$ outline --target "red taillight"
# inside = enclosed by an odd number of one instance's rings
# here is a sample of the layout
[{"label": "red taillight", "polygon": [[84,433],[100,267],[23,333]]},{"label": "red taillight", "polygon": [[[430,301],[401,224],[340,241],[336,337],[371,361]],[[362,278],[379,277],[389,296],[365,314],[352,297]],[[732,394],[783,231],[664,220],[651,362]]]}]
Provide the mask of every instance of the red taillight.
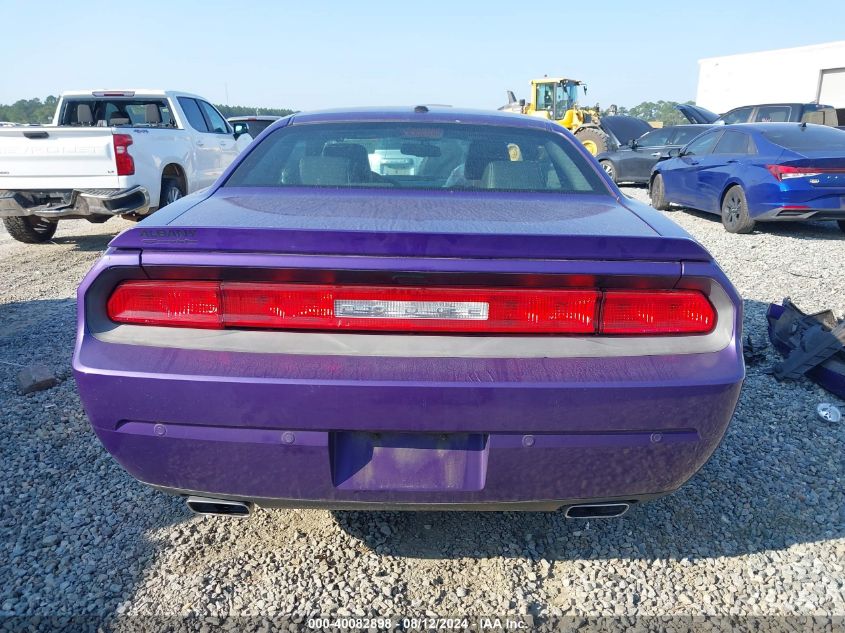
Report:
[{"label": "red taillight", "polygon": [[109,301],[108,312],[111,320],[128,323],[190,325],[190,314],[197,313],[197,327],[211,327],[432,332],[496,332],[593,333],[598,292],[594,290],[543,290],[393,287],[221,282],[140,282],[122,283]]},{"label": "red taillight", "polygon": [[128,281],[118,286],[107,303],[108,315],[114,322],[206,328],[245,328],[315,330],[465,333],[582,334],[652,334],[705,333],[711,331],[715,323],[715,311],[704,295],[696,291],[602,291],[590,289],[493,288],[353,286],[235,282]]},{"label": "red taillight", "polygon": [[633,334],[637,335],[706,333],[711,331],[715,325],[716,315],[713,307],[704,295],[697,291],[633,291],[609,290],[604,294],[600,327],[600,334]]},{"label": "red taillight", "polygon": [[824,168],[809,166],[811,167],[798,167],[787,165],[766,165],[766,167],[775,178],[780,181],[796,178],[811,177],[827,173],[834,174],[840,173],[845,173],[845,168]]},{"label": "red taillight", "polygon": [[133,144],[132,136],[127,134],[113,134],[113,141],[117,171],[117,175],[122,176],[134,175],[135,171],[134,159],[129,152],[129,146]]},{"label": "red taillight", "polygon": [[197,282],[129,281],[119,285],[108,300],[107,311],[109,318],[116,322],[152,325],[177,326],[201,328],[222,328],[220,312],[221,301],[220,284],[216,282]]}]

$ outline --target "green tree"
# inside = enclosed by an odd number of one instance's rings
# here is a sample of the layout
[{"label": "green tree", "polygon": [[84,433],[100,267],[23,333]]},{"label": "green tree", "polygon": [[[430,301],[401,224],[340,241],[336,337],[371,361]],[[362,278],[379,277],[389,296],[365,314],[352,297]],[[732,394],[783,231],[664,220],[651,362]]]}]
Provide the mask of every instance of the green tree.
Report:
[{"label": "green tree", "polygon": [[[630,108],[622,107],[617,107],[617,114],[625,114],[643,119],[652,123],[662,123],[663,126],[668,126],[688,123],[687,119],[675,108],[680,102],[662,100],[655,102],[643,102],[636,106]],[[610,108],[602,113],[606,115],[610,114]],[[694,104],[694,101],[688,101],[684,104]]]},{"label": "green tree", "polygon": [[215,104],[215,107],[227,118],[235,116],[258,116],[265,115],[286,116],[295,112],[294,110],[282,108],[265,108],[246,106],[231,106],[219,104]]}]

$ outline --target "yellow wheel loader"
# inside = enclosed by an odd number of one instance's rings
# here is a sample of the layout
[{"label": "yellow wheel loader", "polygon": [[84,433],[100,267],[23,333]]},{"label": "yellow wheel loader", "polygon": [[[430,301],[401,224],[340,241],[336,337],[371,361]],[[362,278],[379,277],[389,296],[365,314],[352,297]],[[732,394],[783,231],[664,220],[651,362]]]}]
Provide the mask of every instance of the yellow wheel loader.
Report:
[{"label": "yellow wheel loader", "polygon": [[586,96],[586,84],[580,81],[561,77],[553,78],[546,77],[531,81],[531,101],[527,104],[524,99],[518,101],[512,91],[508,91],[508,104],[498,110],[514,112],[545,118],[554,121],[572,132],[591,154],[596,155],[609,149],[610,136],[602,127],[598,110],[578,107],[578,95],[579,87],[583,89]]}]

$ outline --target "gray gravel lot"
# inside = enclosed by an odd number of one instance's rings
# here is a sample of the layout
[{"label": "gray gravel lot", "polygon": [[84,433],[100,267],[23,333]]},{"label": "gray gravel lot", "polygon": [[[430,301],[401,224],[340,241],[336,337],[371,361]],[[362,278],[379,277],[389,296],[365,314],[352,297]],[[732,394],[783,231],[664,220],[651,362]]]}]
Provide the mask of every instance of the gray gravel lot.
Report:
[{"label": "gray gravel lot", "polygon": [[[845,424],[831,425],[817,419],[813,410],[820,401],[842,403],[807,380],[780,384],[764,372],[776,356],[750,368],[738,411],[723,444],[706,466],[679,493],[636,509],[620,520],[573,522],[551,513],[369,513],[313,511],[260,511],[246,521],[193,517],[179,501],[136,484],[104,451],[89,428],[70,374],[76,286],[115,232],[130,224],[114,220],[101,226],[77,221],[62,223],[53,244],[29,246],[12,242],[0,227],[0,500],[0,614],[321,614],[394,615],[529,614],[540,618],[562,614],[585,616],[622,614],[845,615]],[[764,226],[752,235],[728,235],[715,217],[678,210],[667,214],[709,247],[746,300],[746,331],[765,339],[765,305],[789,295],[804,310],[833,308],[840,317],[845,311],[845,236],[832,224]],[[64,378],[55,389],[21,397],[14,388],[17,366],[45,362]],[[628,194],[647,201],[645,189],[626,188]]]}]

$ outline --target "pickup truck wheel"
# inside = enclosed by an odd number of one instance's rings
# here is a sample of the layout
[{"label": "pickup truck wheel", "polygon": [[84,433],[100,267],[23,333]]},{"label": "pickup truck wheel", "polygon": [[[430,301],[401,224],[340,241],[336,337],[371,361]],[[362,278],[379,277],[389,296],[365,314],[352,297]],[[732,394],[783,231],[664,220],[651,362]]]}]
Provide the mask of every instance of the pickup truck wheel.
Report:
[{"label": "pickup truck wheel", "polygon": [[9,217],[3,218],[4,225],[11,237],[20,242],[32,244],[45,242],[51,239],[55,234],[57,227],[56,221],[34,216],[25,216],[23,217]]},{"label": "pickup truck wheel", "polygon": [[669,203],[665,198],[665,193],[663,179],[661,174],[656,174],[650,183],[649,192],[652,206],[656,209],[665,211],[669,209]]},{"label": "pickup truck wheel", "polygon": [[162,185],[159,208],[164,207],[172,203],[181,198],[185,195],[180,182],[175,179],[167,178],[162,180]]},{"label": "pickup truck wheel", "polygon": [[590,153],[594,156],[609,150],[609,135],[601,129],[596,127],[587,127],[577,131],[575,134],[577,140],[581,142]]},{"label": "pickup truck wheel", "polygon": [[746,199],[741,186],[735,185],[726,192],[723,199],[721,210],[722,222],[727,232],[743,234],[752,232],[756,224],[754,220],[750,218]]}]

